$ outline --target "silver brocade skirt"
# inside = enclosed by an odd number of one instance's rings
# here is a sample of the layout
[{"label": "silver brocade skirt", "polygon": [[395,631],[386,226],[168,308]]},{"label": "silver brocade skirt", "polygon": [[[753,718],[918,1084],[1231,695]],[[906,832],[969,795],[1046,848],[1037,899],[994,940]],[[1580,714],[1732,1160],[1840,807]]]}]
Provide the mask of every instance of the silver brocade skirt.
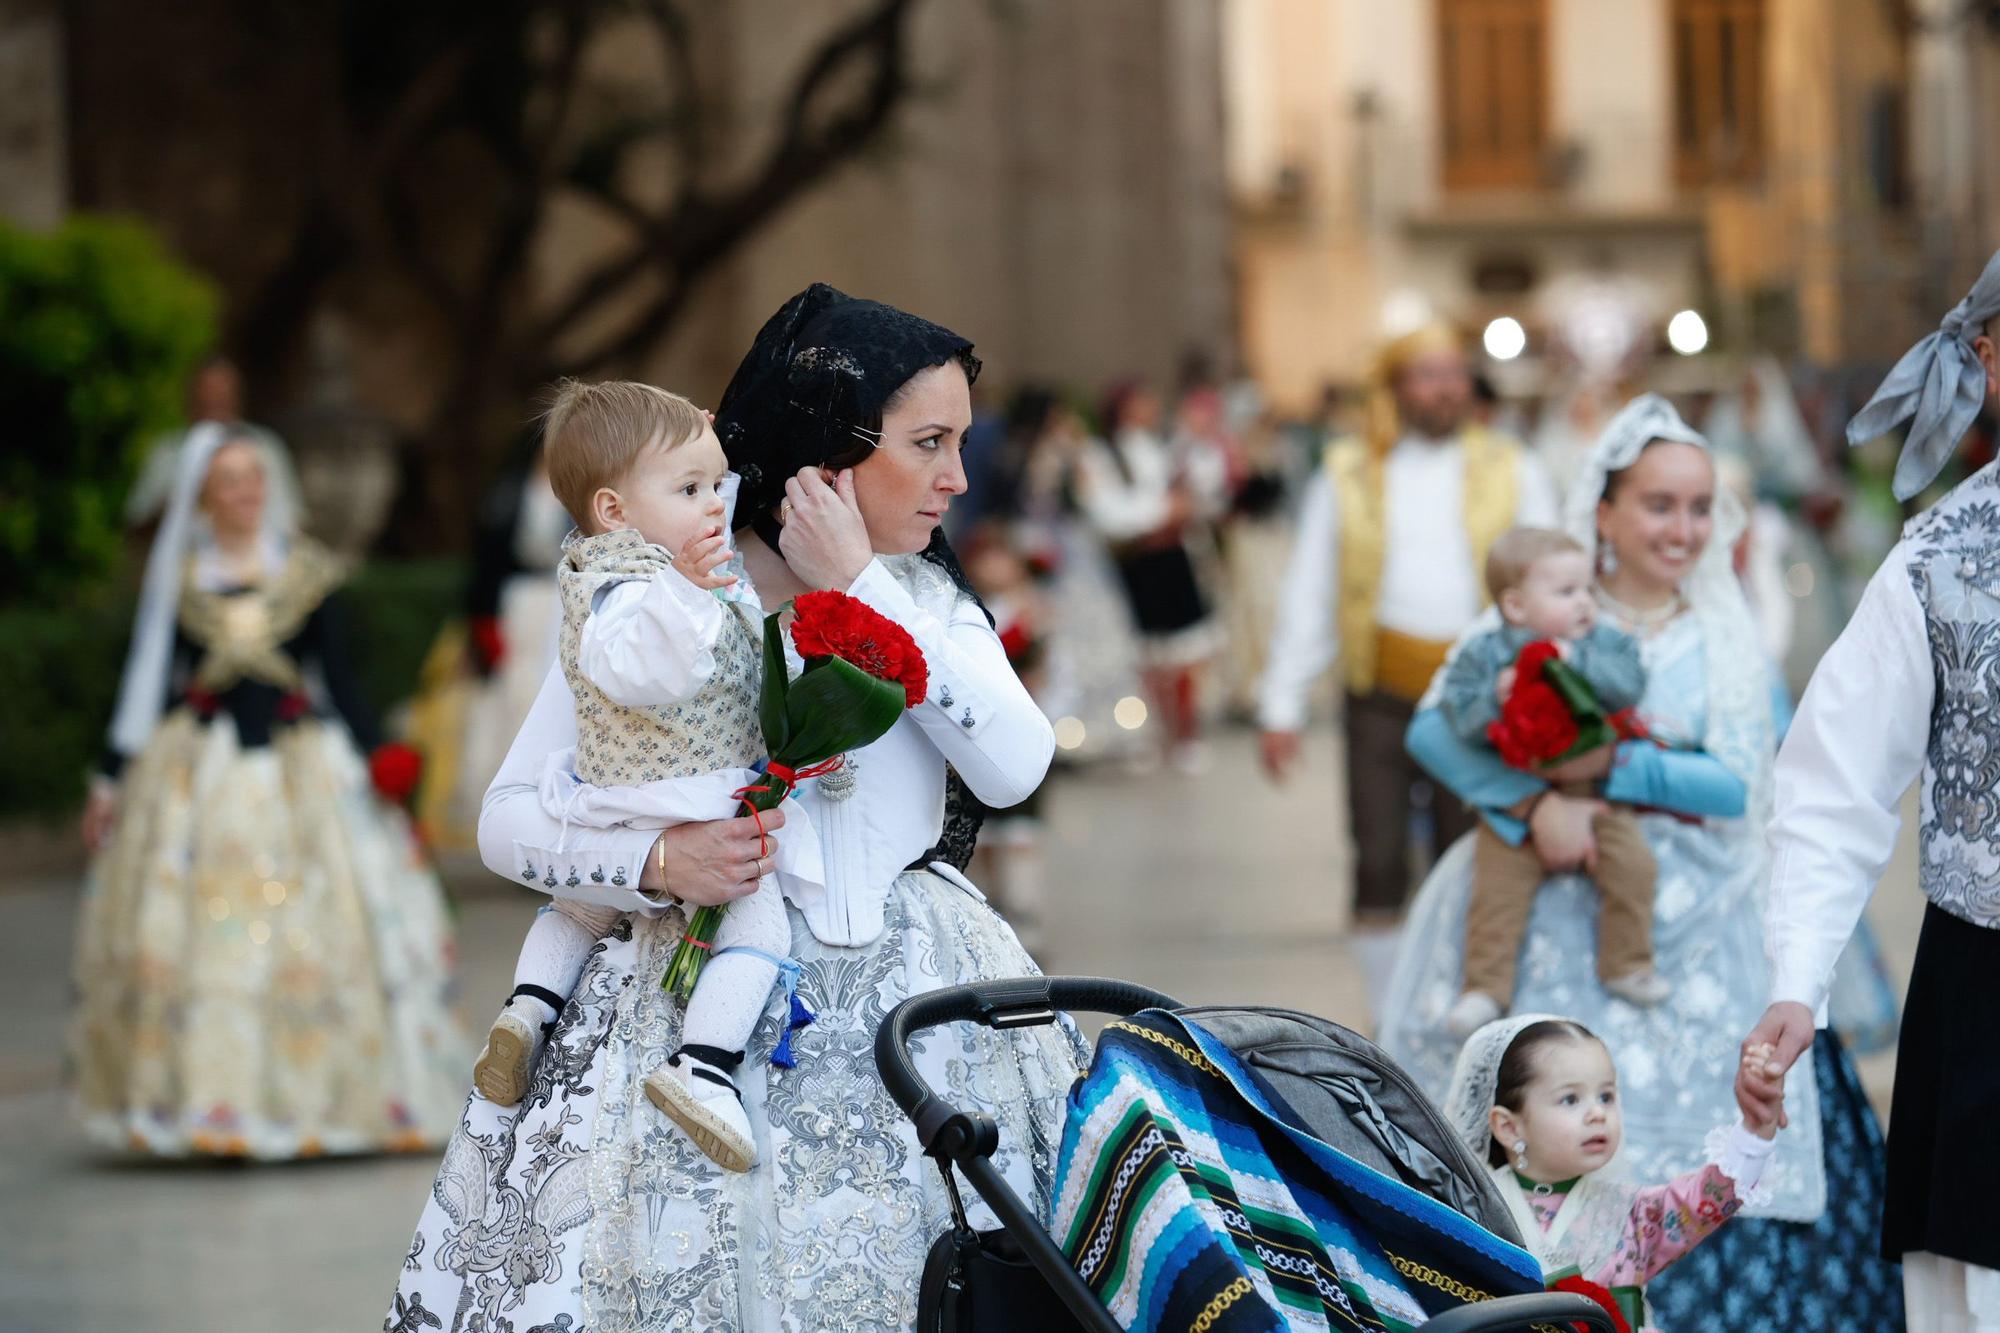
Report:
[{"label": "silver brocade skirt", "polygon": [[[620,1333],[641,1330],[905,1329],[914,1322],[922,1261],[949,1217],[942,1180],[877,1077],[872,1044],[881,1018],[903,998],[941,987],[1036,970],[1004,922],[974,894],[930,872],[904,872],[892,886],[884,935],[866,948],[825,947],[791,911],[800,996],[817,1020],[794,1034],[795,1069],[767,1065],[787,1006],[775,994],[739,1078],[760,1156],[749,1174],[722,1173],[643,1098],[642,1078],[678,1045],[681,1010],[657,985],[679,933],[679,915],[623,924],[594,951],[519,1108],[470,1099],[421,1219],[388,1320],[389,1327],[430,1327],[418,1310],[440,1319],[447,1333],[564,1328]],[[1042,1207],[1060,1135],[1065,1095],[1086,1054],[1074,1030],[1065,1025],[1001,1033],[969,1027],[934,1030],[914,1049],[931,1085],[998,1120],[1002,1147],[996,1160],[1016,1189]]]}]

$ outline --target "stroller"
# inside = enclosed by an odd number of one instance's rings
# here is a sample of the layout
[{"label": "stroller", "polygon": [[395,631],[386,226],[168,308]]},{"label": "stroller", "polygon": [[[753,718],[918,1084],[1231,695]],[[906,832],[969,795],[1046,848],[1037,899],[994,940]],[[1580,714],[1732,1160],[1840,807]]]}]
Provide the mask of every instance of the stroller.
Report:
[{"label": "stroller", "polygon": [[[998,1030],[1054,1023],[1063,1011],[1088,1011],[1128,1017],[1148,1009],[1167,1009],[1196,1022],[1257,1071],[1311,1134],[1382,1174],[1433,1197],[1512,1245],[1522,1240],[1490,1178],[1413,1083],[1373,1044],[1337,1024],[1282,1009],[1216,1007],[1183,1008],[1167,996],[1135,984],[1097,978],[1027,977],[945,989],[909,998],[890,1012],[877,1032],[874,1055],[888,1091],[916,1127],[918,1141],[943,1172],[953,1211],[953,1230],[937,1240],[925,1270],[918,1326],[922,1333],[988,1333],[995,1329],[1028,1329],[1038,1333],[1118,1333],[1119,1325],[1028,1206],[1014,1193],[990,1159],[999,1146],[993,1121],[952,1107],[925,1084],[907,1048],[912,1035],[947,1023],[976,1022]],[[1566,1292],[1541,1292],[1461,1305],[1430,1318],[1424,1327],[1437,1333],[1490,1333],[1537,1328],[1615,1330],[1608,1312],[1588,1297]],[[954,1177],[954,1166],[999,1220],[1001,1231],[978,1234],[970,1227]]]}]

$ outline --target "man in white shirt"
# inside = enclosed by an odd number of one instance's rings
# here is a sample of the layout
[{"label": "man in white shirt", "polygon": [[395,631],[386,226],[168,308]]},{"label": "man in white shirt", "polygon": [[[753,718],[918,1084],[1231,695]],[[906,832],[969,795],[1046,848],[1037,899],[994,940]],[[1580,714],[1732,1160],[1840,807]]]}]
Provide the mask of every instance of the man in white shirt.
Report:
[{"label": "man in white shirt", "polygon": [[[1785,1074],[1824,1022],[1831,974],[1895,845],[1902,794],[1920,777],[1919,884],[1929,899],[1905,1007],[1889,1130],[1883,1245],[1885,1256],[1903,1261],[1910,1330],[2000,1330],[2000,1157],[1991,1140],[2000,1112],[2000,804],[2000,464],[1988,464],[1912,522],[1870,583],[1851,621],[1814,673],[1778,759],[1766,936],[1771,965],[1771,1005],[1744,1044],[1770,1043],[1774,1059],[1739,1070],[1736,1093],[1746,1112],[1780,1113]],[[1896,495],[1907,501],[1935,480],[1980,410],[2000,389],[2000,361],[1992,334],[2000,306],[2000,254],[1995,254],[1969,295],[1903,359],[1847,430],[1857,444],[1910,422],[1895,480]]]},{"label": "man in white shirt", "polygon": [[[1364,969],[1385,973],[1398,921],[1411,883],[1406,856],[1413,788],[1424,779],[1402,743],[1417,702],[1453,642],[1485,604],[1482,571],[1487,548],[1511,526],[1555,524],[1557,500],[1544,472],[1517,442],[1473,423],[1471,381],[1461,337],[1446,325],[1432,325],[1403,336],[1384,348],[1373,374],[1365,437],[1334,442],[1307,493],[1284,583],[1259,706],[1263,763],[1272,780],[1283,781],[1298,758],[1311,685],[1338,656],[1345,665],[1348,794],[1355,855],[1355,916]],[[1437,851],[1471,827],[1469,814],[1449,793],[1437,790],[1431,807]]]}]

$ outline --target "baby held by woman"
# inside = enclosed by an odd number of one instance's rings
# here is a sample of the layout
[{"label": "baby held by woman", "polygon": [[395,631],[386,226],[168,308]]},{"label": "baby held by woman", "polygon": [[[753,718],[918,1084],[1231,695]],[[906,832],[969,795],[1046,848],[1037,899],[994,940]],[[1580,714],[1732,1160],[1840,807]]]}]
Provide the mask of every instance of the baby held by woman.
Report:
[{"label": "baby held by woman", "polygon": [[[1598,620],[1590,560],[1581,545],[1560,531],[1517,527],[1496,540],[1485,565],[1488,590],[1505,623],[1466,642],[1453,657],[1443,684],[1442,709],[1453,730],[1471,744],[1488,745],[1488,732],[1517,686],[1515,663],[1524,647],[1538,641],[1552,641],[1561,660],[1589,687],[1607,716],[1636,707],[1645,686],[1645,671],[1635,639]],[[1518,955],[1536,893],[1548,873],[1531,845],[1509,842],[1483,820],[1477,826],[1472,894],[1467,911],[1463,992],[1446,1017],[1447,1028],[1461,1038],[1506,1012],[1512,1004]],[[1600,894],[1597,970],[1605,990],[1636,1005],[1658,1004],[1671,989],[1654,968],[1651,931],[1657,866],[1632,810],[1607,804],[1592,822],[1597,856],[1590,872]],[[1598,797],[1590,783],[1556,783],[1553,788],[1570,795]]]}]

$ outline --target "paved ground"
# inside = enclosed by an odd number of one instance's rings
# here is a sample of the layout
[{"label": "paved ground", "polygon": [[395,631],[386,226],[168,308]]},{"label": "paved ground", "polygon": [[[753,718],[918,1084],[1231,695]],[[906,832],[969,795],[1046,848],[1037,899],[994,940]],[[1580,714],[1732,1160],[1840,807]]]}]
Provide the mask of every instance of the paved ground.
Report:
[{"label": "paved ground", "polygon": [[[12,1002],[0,1047],[0,1333],[119,1329],[174,1333],[235,1329],[343,1333],[376,1328],[434,1166],[429,1158],[231,1168],[123,1164],[96,1156],[75,1133],[61,1089],[61,1034],[66,1015],[74,877],[58,873],[0,883],[0,969]],[[1186,1000],[1279,1003],[1360,1025],[1366,1021],[1362,988],[1342,935],[1343,836],[1331,741],[1318,741],[1303,779],[1275,793],[1254,774],[1249,737],[1235,732],[1218,740],[1212,770],[1202,778],[1096,772],[1068,777],[1050,792],[1050,915],[1063,923],[1040,950],[1050,971],[1094,972],[1146,982]],[[451,880],[462,905],[460,939],[468,998],[500,999],[534,900],[476,869],[456,868]],[[1906,851],[1879,900],[1877,925],[1899,976],[1907,968],[1919,911]],[[1885,1090],[1891,1059],[1877,1056],[1866,1068],[1872,1088]]]}]

